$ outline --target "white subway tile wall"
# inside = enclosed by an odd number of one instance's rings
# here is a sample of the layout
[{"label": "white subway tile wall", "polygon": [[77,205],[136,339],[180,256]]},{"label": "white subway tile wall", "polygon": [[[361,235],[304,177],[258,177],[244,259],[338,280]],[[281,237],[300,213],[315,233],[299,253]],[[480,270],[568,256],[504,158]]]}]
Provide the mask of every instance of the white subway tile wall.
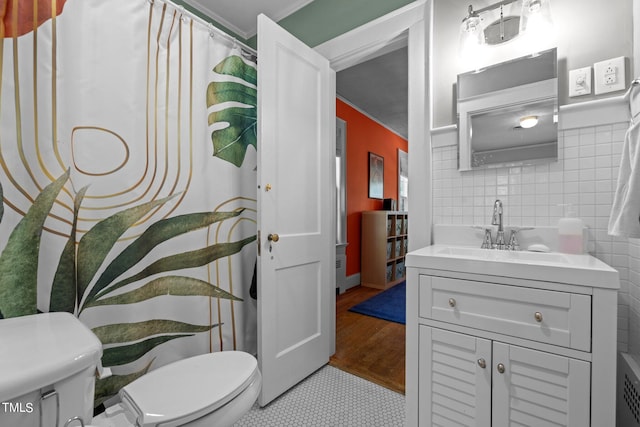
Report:
[{"label": "white subway tile wall", "polygon": [[590,253],[618,270],[620,274],[621,289],[619,294],[618,329],[618,346],[620,351],[632,351],[640,355],[640,239],[617,238],[608,235],[607,230],[609,215],[617,182],[618,168],[628,122],[559,131],[559,157],[557,162],[547,164],[477,170],[462,173],[457,170],[457,145],[433,148],[433,223],[448,224],[489,224],[493,202],[498,198],[502,200],[504,207],[504,220],[506,225],[530,226],[556,225],[559,218],[563,217],[563,204],[573,204],[576,216],[581,217],[589,229]]}]

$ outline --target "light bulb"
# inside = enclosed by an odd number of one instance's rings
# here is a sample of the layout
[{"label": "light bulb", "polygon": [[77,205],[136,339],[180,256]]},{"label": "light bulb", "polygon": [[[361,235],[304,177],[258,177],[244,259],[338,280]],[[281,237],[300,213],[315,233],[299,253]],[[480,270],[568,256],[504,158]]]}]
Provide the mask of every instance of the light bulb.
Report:
[{"label": "light bulb", "polygon": [[553,31],[553,27],[549,0],[523,0],[520,24],[520,32],[527,32],[531,34],[535,37],[545,37],[549,31]]},{"label": "light bulb", "polygon": [[481,23],[481,18],[476,15],[471,15],[464,19],[460,27],[459,56],[463,69],[473,69],[478,68],[478,65],[484,56],[484,36]]}]

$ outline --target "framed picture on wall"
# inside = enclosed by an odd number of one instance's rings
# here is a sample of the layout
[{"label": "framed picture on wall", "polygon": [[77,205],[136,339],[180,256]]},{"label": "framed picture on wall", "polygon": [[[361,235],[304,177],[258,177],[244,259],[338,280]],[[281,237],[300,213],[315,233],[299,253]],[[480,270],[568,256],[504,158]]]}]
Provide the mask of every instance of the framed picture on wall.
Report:
[{"label": "framed picture on wall", "polygon": [[384,173],[384,158],[374,153],[369,152],[369,198],[379,199],[383,199]]}]

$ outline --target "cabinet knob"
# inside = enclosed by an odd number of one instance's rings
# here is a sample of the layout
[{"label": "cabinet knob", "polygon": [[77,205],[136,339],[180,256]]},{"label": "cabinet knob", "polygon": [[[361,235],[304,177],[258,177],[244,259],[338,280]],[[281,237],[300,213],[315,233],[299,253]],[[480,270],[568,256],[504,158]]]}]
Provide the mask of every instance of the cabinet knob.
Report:
[{"label": "cabinet knob", "polygon": [[456,306],[456,300],[454,298],[450,298],[448,301],[449,304],[452,308]]},{"label": "cabinet knob", "polygon": [[535,312],[534,317],[537,322],[542,322],[543,318],[542,313],[540,312]]},{"label": "cabinet knob", "polygon": [[503,374],[505,371],[505,365],[501,363],[500,362],[497,366],[497,371],[501,374]]},{"label": "cabinet knob", "polygon": [[486,363],[485,359],[481,358],[477,360],[477,362],[479,366],[483,369],[487,368],[486,367]]}]

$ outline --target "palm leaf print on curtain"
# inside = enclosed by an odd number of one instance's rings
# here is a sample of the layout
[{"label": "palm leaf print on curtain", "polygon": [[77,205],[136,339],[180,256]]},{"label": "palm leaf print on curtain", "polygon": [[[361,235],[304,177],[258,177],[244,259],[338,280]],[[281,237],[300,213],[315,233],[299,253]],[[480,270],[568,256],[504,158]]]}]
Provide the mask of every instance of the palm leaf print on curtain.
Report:
[{"label": "palm leaf print on curtain", "polygon": [[[121,0],[60,0],[53,15],[49,2],[38,2],[39,8],[8,9],[3,21],[5,33],[2,83],[0,115],[0,314],[4,318],[50,311],[65,311],[76,314],[103,342],[103,365],[112,368],[113,375],[96,383],[96,405],[117,393],[119,389],[150,370],[179,359],[210,351],[233,349],[255,352],[255,305],[248,293],[256,255],[255,63],[241,58],[241,51],[211,35],[205,26],[195,22],[170,3]],[[119,32],[113,32],[113,22],[118,22]],[[29,61],[37,50],[38,62]]]},{"label": "palm leaf print on curtain", "polygon": [[238,81],[214,81],[209,84],[207,92],[207,106],[223,105],[223,108],[209,114],[208,121],[210,125],[218,123],[225,127],[214,130],[211,135],[214,149],[213,155],[230,162],[239,167],[244,159],[247,148],[251,144],[255,149],[257,145],[257,108],[257,71],[255,66],[245,63],[240,56],[231,56],[226,58],[213,69],[214,73],[235,77]]}]

